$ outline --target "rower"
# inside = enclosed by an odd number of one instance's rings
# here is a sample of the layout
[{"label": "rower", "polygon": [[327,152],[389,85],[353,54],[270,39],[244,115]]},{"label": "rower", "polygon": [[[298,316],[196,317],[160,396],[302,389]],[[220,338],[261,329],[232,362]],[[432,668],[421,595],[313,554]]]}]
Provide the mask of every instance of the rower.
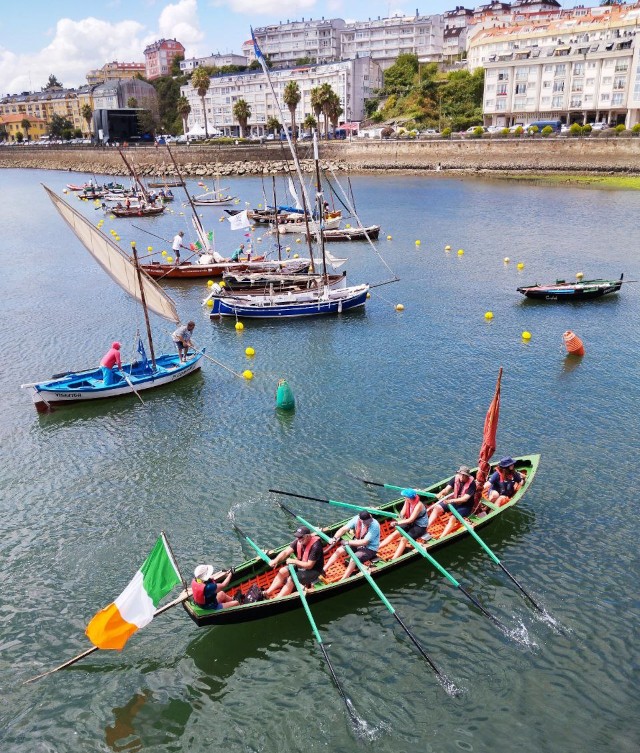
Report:
[{"label": "rower", "polygon": [[[431,538],[427,533],[428,523],[428,516],[427,511],[416,490],[409,488],[401,490],[401,494],[405,499],[400,518],[390,524],[393,528],[400,528],[408,534],[414,540],[420,538]],[[402,555],[409,542],[395,530],[379,545],[383,547],[398,538],[398,545],[391,559],[396,559]]]},{"label": "rower", "polygon": [[214,570],[213,566],[201,564],[197,566],[194,571],[194,578],[191,584],[192,596],[195,603],[202,608],[210,610],[218,610],[233,607],[239,605],[239,601],[233,599],[221,589],[225,588],[229,583],[234,574],[233,568],[229,570],[225,578],[219,583],[213,579]]},{"label": "rower", "polygon": [[[345,542],[352,550],[360,562],[364,564],[376,558],[380,544],[380,524],[368,511],[364,510],[339,529],[334,535],[333,540],[334,544],[338,543],[342,536],[349,531],[354,531],[354,538]],[[346,555],[344,546],[339,546],[331,556],[324,568],[327,572],[336,561]],[[349,556],[349,561],[341,580],[349,578],[356,569],[356,562]]]},{"label": "rower", "polygon": [[495,470],[489,477],[484,487],[489,501],[501,506],[507,503],[514,495],[524,482],[524,478],[515,468],[515,462],[512,457],[508,456],[500,460]]},{"label": "rower", "polygon": [[[324,573],[324,558],[322,541],[319,536],[313,535],[307,526],[300,526],[294,533],[294,541],[268,563],[274,568],[284,561],[294,566],[298,578],[303,587],[310,589]],[[264,593],[265,598],[288,596],[294,590],[294,583],[287,566],[280,568],[272,584]]]},{"label": "rower", "polygon": [[[448,483],[437,495],[438,499],[443,501],[436,502],[428,508],[429,514],[429,527],[445,513],[449,511],[449,504],[453,505],[462,518],[466,518],[473,512],[476,489],[476,481],[468,466],[462,465],[457,471],[452,482]],[[451,515],[440,537],[442,539],[460,525],[455,516]]]}]

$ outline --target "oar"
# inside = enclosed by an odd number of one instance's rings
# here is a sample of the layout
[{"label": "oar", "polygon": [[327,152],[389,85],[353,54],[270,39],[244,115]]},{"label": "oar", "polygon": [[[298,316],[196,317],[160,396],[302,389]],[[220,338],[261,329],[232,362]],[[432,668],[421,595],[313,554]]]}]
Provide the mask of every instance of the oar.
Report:
[{"label": "oar", "polygon": [[398,526],[395,530],[407,539],[420,554],[425,558],[445,577],[469,599],[483,614],[491,620],[506,633],[508,633],[506,626],[492,614],[472,595],[443,567],[416,541]]},{"label": "oar", "polygon": [[126,374],[124,370],[120,370],[120,372],[123,376],[125,380],[128,384],[134,393],[138,398],[143,405],[145,404],[139,393],[135,388],[132,382],[128,376]]},{"label": "oar", "polygon": [[330,672],[334,683],[344,702],[352,722],[357,723],[358,718],[353,709],[351,703],[347,697],[338,679],[327,652],[307,602],[306,596],[303,588],[299,581],[293,565],[289,564],[288,568],[291,576],[299,595],[316,640],[319,645]]},{"label": "oar", "polygon": [[197,347],[193,341],[192,343],[196,352],[202,355],[208,360],[225,369],[237,377],[244,379],[243,375],[236,372],[222,363],[213,358],[209,356],[202,350],[197,349]]},{"label": "oar", "polygon": [[266,564],[270,565],[270,560],[266,553],[248,536],[234,523],[232,523],[233,527],[248,544],[255,550],[258,555]]},{"label": "oar", "polygon": [[280,490],[273,489],[269,489],[270,492],[307,500],[315,501],[349,509],[356,511],[366,511],[374,515],[379,515],[396,519],[400,516],[394,513],[375,508],[360,506],[340,501],[324,499],[292,493]]},{"label": "oar", "polygon": [[[364,577],[388,610],[394,617],[409,637],[420,653],[441,680],[447,684],[450,684],[448,680],[438,668],[425,651],[415,636],[404,623],[393,607],[350,547],[344,542],[341,543],[349,556],[354,562]],[[303,518],[295,513],[282,503],[278,502],[280,507],[304,525],[314,532],[327,543],[333,543],[331,538],[321,530],[311,524]]]},{"label": "oar", "polygon": [[[376,486],[387,489],[397,491],[401,491],[407,487],[399,486],[368,480],[347,472],[351,477],[368,485]],[[437,495],[433,493],[416,489],[417,494],[422,497],[433,499],[437,499]]]},{"label": "oar", "polygon": [[[71,659],[56,667],[41,674],[26,680],[21,684],[28,684],[68,667],[76,663],[82,659],[96,651],[100,650],[98,646],[93,646]],[[171,608],[186,601],[189,596],[188,592],[183,591],[178,598],[158,609],[154,613],[154,617],[159,615]]]},{"label": "oar", "polygon": [[532,597],[523,587],[501,562],[499,558],[495,554],[481,538],[474,529],[459,513],[454,506],[449,505],[450,512],[463,524],[466,529],[487,553],[490,557],[504,572],[513,582],[517,587],[539,612],[544,613],[544,611],[536,602]]}]

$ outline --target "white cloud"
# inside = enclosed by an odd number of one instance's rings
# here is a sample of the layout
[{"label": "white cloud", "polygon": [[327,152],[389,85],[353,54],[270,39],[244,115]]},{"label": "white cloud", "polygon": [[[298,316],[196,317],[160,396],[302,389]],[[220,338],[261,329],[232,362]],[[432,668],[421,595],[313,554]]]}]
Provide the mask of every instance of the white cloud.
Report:
[{"label": "white cloud", "polygon": [[213,5],[218,7],[223,6],[227,6],[234,12],[252,16],[255,15],[265,14],[282,18],[288,14],[291,17],[295,17],[299,12],[315,7],[317,0],[214,0]]},{"label": "white cloud", "polygon": [[158,22],[158,38],[174,38],[181,42],[185,47],[189,56],[197,54],[198,47],[205,37],[200,27],[197,11],[197,0],[180,0],[175,4],[167,5],[161,12]]}]

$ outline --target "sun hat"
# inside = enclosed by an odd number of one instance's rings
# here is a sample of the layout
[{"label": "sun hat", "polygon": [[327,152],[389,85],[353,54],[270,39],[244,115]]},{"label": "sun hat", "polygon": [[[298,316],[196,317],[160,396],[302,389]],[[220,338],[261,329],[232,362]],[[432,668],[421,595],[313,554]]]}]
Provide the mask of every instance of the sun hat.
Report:
[{"label": "sun hat", "polygon": [[515,462],[513,458],[509,456],[502,458],[499,462],[499,467],[503,468],[507,468],[513,465],[515,465]]},{"label": "sun hat", "polygon": [[363,521],[369,520],[372,519],[372,515],[368,511],[364,510],[359,513],[359,519]]},{"label": "sun hat", "polygon": [[461,465],[456,472],[456,473],[468,476],[471,476],[471,471],[469,467],[465,465]]},{"label": "sun hat", "polygon": [[213,566],[207,565],[202,564],[197,566],[194,571],[194,577],[202,581],[207,581],[212,577],[214,570]]},{"label": "sun hat", "polygon": [[401,495],[408,498],[412,498],[416,496],[417,496],[417,492],[414,489],[410,488],[406,488],[401,491]]},{"label": "sun hat", "polygon": [[310,529],[305,526],[301,526],[295,531],[294,536],[297,538],[301,538],[305,536],[310,535]]}]

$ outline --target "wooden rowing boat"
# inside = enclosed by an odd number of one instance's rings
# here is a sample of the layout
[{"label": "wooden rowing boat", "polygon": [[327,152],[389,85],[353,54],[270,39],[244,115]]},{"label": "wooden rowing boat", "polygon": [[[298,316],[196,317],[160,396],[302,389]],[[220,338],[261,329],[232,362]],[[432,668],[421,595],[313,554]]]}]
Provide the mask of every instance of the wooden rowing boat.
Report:
[{"label": "wooden rowing boat", "polygon": [[[201,608],[191,600],[183,602],[184,608],[198,626],[234,624],[265,618],[298,609],[302,606],[299,595],[294,591],[291,595],[214,611]],[[508,502],[501,507],[491,506],[484,500],[480,512],[467,520],[476,530],[489,524],[520,501],[531,485],[539,464],[540,455],[529,455],[516,458],[516,469],[526,476],[524,484]],[[225,590],[233,599],[243,595],[254,585],[265,591],[272,582],[278,570],[269,568],[259,557],[245,562],[236,567],[236,576]],[[345,565],[338,561],[306,595],[308,603],[318,602],[367,583],[363,575],[358,572],[345,581],[340,581]],[[374,579],[420,559],[421,554],[409,547],[402,556],[395,560],[390,559],[398,542],[392,542],[378,552],[378,559],[373,562],[369,573]],[[430,551],[455,542],[469,534],[461,525],[444,538],[439,538],[450,517],[446,513],[430,527],[429,534],[434,537],[422,545]],[[399,513],[404,503],[404,497],[379,506],[380,511]],[[448,478],[421,490],[436,493],[448,485],[453,479]],[[389,518],[375,515],[381,524],[381,541],[390,531]],[[343,520],[322,529],[330,536],[347,522]],[[273,556],[287,547],[289,543],[274,550]]]},{"label": "wooden rowing boat", "polygon": [[618,280],[595,279],[570,282],[563,280],[556,280],[555,284],[543,285],[538,284],[530,286],[517,287],[517,291],[531,299],[559,302],[570,301],[582,301],[596,299],[619,291],[623,282],[623,273]]}]

